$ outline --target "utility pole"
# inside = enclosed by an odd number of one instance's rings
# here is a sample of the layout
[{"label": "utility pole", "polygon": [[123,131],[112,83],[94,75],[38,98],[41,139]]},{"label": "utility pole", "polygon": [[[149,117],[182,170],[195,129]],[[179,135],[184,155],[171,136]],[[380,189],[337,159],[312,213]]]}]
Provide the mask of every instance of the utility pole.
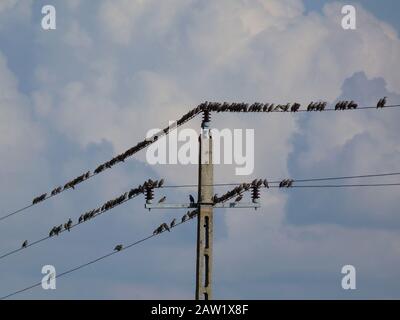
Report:
[{"label": "utility pole", "polygon": [[212,151],[212,138],[208,127],[209,121],[202,123],[202,130],[199,137],[199,175],[198,188],[197,243],[196,276],[196,287],[195,296],[196,300],[207,300],[212,299],[212,280],[213,248],[213,174]]},{"label": "utility pole", "polygon": [[213,255],[213,208],[224,209],[229,209],[252,208],[256,209],[260,207],[258,188],[253,188],[252,195],[253,201],[250,203],[236,202],[229,202],[215,203],[213,197],[214,197],[213,184],[213,164],[212,160],[213,154],[213,149],[212,138],[209,126],[210,124],[210,111],[203,111],[203,118],[199,140],[199,156],[198,179],[198,196],[197,203],[161,203],[153,204],[152,200],[154,196],[152,188],[147,191],[145,208],[149,210],[156,209],[193,209],[197,210],[197,247],[196,270],[196,279],[195,300],[212,300],[212,277]]}]

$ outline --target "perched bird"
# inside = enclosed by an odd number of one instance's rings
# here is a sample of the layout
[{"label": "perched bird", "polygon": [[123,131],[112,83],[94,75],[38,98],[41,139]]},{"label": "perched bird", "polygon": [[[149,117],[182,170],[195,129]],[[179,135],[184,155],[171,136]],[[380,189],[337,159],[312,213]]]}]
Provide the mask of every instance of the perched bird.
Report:
[{"label": "perched bird", "polygon": [[161,188],[162,187],[164,183],[164,179],[161,179],[158,183],[158,188]]},{"label": "perched bird", "polygon": [[189,195],[190,203],[193,204],[195,203],[195,200],[193,196],[191,195]]},{"label": "perched bird", "polygon": [[264,187],[269,188],[269,185],[267,179],[264,179],[263,183]]},{"label": "perched bird", "polygon": [[176,223],[176,219],[175,218],[171,221],[170,226],[170,228],[173,228],[174,227]]},{"label": "perched bird", "polygon": [[78,223],[80,223],[84,220],[84,216],[82,214],[79,218]]},{"label": "perched bird", "polygon": [[57,237],[62,230],[63,226],[62,224],[60,225],[57,227],[56,226],[55,232],[56,236],[57,234]]},{"label": "perched bird", "polygon": [[212,198],[212,202],[215,203],[219,202],[218,201],[218,196],[216,193]]},{"label": "perched bird", "polygon": [[288,179],[290,180],[287,180],[286,186],[287,188],[292,187],[294,181],[292,179]]},{"label": "perched bird", "polygon": [[163,223],[162,226],[163,228],[169,232],[170,232],[170,227],[165,223]]},{"label": "perched bird", "polygon": [[377,108],[381,108],[385,107],[386,103],[386,101],[387,97],[385,95],[385,97],[379,100],[377,104]]},{"label": "perched bird", "polygon": [[182,216],[181,221],[182,223],[186,221],[187,219],[187,214],[186,214]]},{"label": "perched bird", "polygon": [[382,100],[381,108],[385,107],[387,100],[386,102],[387,98],[386,95]]},{"label": "perched bird", "polygon": [[239,202],[243,199],[243,195],[241,193],[235,200],[235,202]]},{"label": "perched bird", "polygon": [[120,245],[115,246],[114,251],[121,251],[123,249],[123,245],[122,244],[118,244]]},{"label": "perched bird", "polygon": [[22,248],[26,248],[28,244],[28,242],[29,241],[25,240],[22,245]]},{"label": "perched bird", "polygon": [[166,200],[166,196],[163,196],[158,202],[158,203],[162,203]]},{"label": "perched bird", "polygon": [[194,211],[189,212],[191,211],[188,211],[187,215],[189,219],[191,219],[197,215],[197,210],[192,210]]},{"label": "perched bird", "polygon": [[285,179],[281,181],[279,185],[279,189],[280,188],[287,186],[287,184],[289,180],[287,179]]},{"label": "perched bird", "polygon": [[73,222],[72,221],[70,218],[64,227],[66,227],[64,228],[68,230],[69,233]]},{"label": "perched bird", "polygon": [[291,108],[292,113],[293,112],[297,112],[300,108],[301,105],[298,103],[294,103]]}]

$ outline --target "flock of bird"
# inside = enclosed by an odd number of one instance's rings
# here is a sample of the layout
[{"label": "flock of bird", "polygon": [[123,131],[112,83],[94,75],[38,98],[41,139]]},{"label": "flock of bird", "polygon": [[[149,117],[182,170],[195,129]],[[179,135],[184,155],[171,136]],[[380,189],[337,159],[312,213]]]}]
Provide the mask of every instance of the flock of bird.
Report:
[{"label": "flock of bird", "polygon": [[289,188],[293,186],[293,184],[294,180],[292,179],[286,179],[282,180],[279,184],[279,188],[285,188],[283,187]]},{"label": "flock of bird", "polygon": [[[153,231],[153,235],[157,235],[165,231],[166,231],[170,232],[172,228],[176,226],[176,219],[174,218],[169,224],[165,223],[163,223]],[[185,215],[183,215],[181,219],[181,223],[183,223],[188,220],[194,218],[197,214],[197,209],[192,211],[188,211]],[[124,248],[122,244],[119,244],[114,247],[114,251],[120,251]]]},{"label": "flock of bird", "polygon": [[[51,196],[54,196],[64,190],[66,190],[70,188],[74,189],[76,185],[86,180],[90,177],[90,171],[87,172],[68,182],[63,186],[65,187],[60,186],[55,188],[51,191]],[[34,198],[32,202],[33,205],[38,203],[46,199],[47,195],[47,192],[43,194]]]},{"label": "flock of bird", "polygon": [[[163,223],[153,231],[153,235],[156,235],[162,233],[163,231],[167,231],[170,232],[171,228],[173,228],[176,224],[176,219],[174,218],[169,224],[165,223]],[[198,211],[197,209],[195,210],[189,211],[188,210],[186,214],[182,216],[181,221],[181,223],[185,223],[184,222],[193,218],[197,215]]]},{"label": "flock of bird", "polygon": [[236,197],[234,201],[236,202],[240,202],[243,198],[243,193],[250,190],[250,189],[254,189],[253,190],[253,195],[256,196],[257,192],[254,192],[255,191],[257,190],[262,186],[266,187],[264,188],[269,188],[269,185],[267,179],[261,180],[263,179],[255,179],[250,183],[243,183],[240,185],[229,191],[220,197],[216,194],[212,197],[213,204],[221,203],[233,198]]},{"label": "flock of bird", "polygon": [[[86,221],[104,212],[109,210],[122,203],[140,194],[143,194],[148,187],[155,188],[161,188],[164,183],[164,179],[154,181],[150,179],[141,185],[136,188],[131,189],[130,191],[123,194],[119,196],[114,199],[108,201],[101,206],[97,208],[86,212],[80,216],[78,220],[78,224]],[[66,223],[55,226],[51,229],[49,233],[49,237],[57,235],[64,230],[70,231],[73,224],[73,222],[70,218]]]},{"label": "flock of bird", "polygon": [[335,110],[347,110],[356,109],[358,106],[359,105],[352,100],[350,101],[341,101],[337,102],[335,106]]},{"label": "flock of bird", "polygon": [[[162,188],[164,184],[164,179],[156,180],[149,179],[137,187],[105,203],[100,207],[86,212],[79,217],[78,224],[86,221],[104,212],[109,210],[122,203],[140,194],[145,194],[147,190],[151,190],[155,188]],[[212,199],[213,204],[225,202],[235,197],[234,202],[240,202],[243,198],[243,193],[252,189],[252,194],[253,200],[259,197],[258,189],[261,187],[268,188],[270,187],[267,179],[255,179],[250,183],[243,183],[219,197],[216,193]],[[49,237],[57,235],[57,236],[64,230],[70,231],[71,227],[73,227],[73,222],[70,218],[66,223],[52,227],[49,233]],[[163,231],[170,231],[171,228],[175,226],[176,220],[175,218],[169,225],[165,223],[161,224],[154,232],[153,234],[158,234]],[[279,184],[279,188],[289,188],[293,186],[294,179],[283,179]],[[183,222],[194,217],[197,213],[197,210],[189,211],[181,218],[181,222]],[[189,200],[192,207],[198,207],[193,196],[189,194]],[[164,203],[167,197],[163,195],[157,203]],[[26,240],[22,243],[22,248],[26,248],[28,245],[28,241]]]},{"label": "flock of bird", "polygon": [[[206,119],[209,119],[209,112],[290,112],[296,112],[300,110],[301,104],[297,102],[284,104],[255,103],[251,104],[246,103],[210,102],[206,101],[188,112],[176,121],[176,127],[180,126],[202,112],[207,115]],[[106,169],[110,168],[116,164],[125,161],[125,159],[133,155],[144,148],[158,140],[158,138],[169,133],[172,127],[168,126],[151,137],[145,139],[123,153],[100,165],[94,170],[93,175],[99,174]],[[66,183],[64,187],[60,186],[55,188],[51,191],[51,197],[59,193],[70,188],[74,189],[76,185],[86,180],[91,176],[91,172],[89,171]],[[353,101],[339,101],[335,106],[335,110],[343,110],[356,109],[358,105]],[[327,105],[327,102],[311,102],[307,107],[306,111],[323,111]],[[34,198],[32,202],[32,206],[47,198],[47,192]],[[386,96],[378,101],[376,108],[382,108],[386,106]]]}]

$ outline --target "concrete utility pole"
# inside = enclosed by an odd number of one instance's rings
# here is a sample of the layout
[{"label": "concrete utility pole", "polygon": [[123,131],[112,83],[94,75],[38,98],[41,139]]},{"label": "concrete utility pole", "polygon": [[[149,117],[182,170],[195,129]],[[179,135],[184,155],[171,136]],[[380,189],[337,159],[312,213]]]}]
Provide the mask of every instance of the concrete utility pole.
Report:
[{"label": "concrete utility pole", "polygon": [[195,296],[196,300],[207,300],[212,299],[212,286],[213,242],[213,174],[212,151],[212,139],[209,128],[205,126],[202,127],[202,131],[199,137],[199,165],[198,198],[198,207],[197,242],[196,277],[196,287]]},{"label": "concrete utility pole", "polygon": [[147,196],[150,200],[146,201],[145,208],[150,210],[155,209],[183,209],[185,208],[197,210],[197,217],[198,221],[197,228],[197,248],[196,271],[196,281],[195,300],[212,300],[212,276],[213,254],[213,208],[223,209],[246,208],[252,208],[257,209],[261,204],[255,200],[251,203],[236,202],[224,203],[214,203],[213,198],[214,194],[213,189],[213,167],[212,158],[213,150],[212,139],[209,127],[210,121],[210,116],[209,112],[204,112],[203,115],[202,129],[199,138],[198,198],[197,203],[179,203],[175,204],[161,203],[153,204],[151,200],[154,196],[151,194]]}]

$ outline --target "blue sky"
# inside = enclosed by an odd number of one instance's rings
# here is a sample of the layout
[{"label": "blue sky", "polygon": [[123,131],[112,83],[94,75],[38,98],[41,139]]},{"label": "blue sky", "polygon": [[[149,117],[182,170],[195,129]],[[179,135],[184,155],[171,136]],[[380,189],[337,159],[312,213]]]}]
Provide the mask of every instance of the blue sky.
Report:
[{"label": "blue sky", "polygon": [[[366,107],[374,104],[385,95],[391,103],[400,103],[398,1],[347,1],[357,7],[357,29],[344,31],[340,24],[342,2],[287,0],[221,1],[171,0],[163,2],[155,1],[107,0],[35,1],[7,0],[0,3],[0,130],[0,213],[4,214],[30,202],[33,197],[90,170],[141,140],[149,129],[163,127],[204,100],[284,103],[298,101],[303,104],[320,99],[332,103],[341,99],[353,99]],[[214,265],[214,298],[278,299],[285,298],[400,298],[398,188],[379,189],[311,190],[276,190],[263,192],[263,207],[256,212],[245,210],[215,212]],[[215,182],[252,180],[257,177],[277,178],[290,177],[301,178],[399,171],[399,115],[397,110],[371,110],[352,113],[245,115],[214,115],[212,124],[217,128],[248,128],[256,130],[255,171],[250,177],[235,177],[233,166],[216,166]],[[188,223],[169,233],[59,280],[55,291],[45,291],[40,288],[18,295],[23,299],[121,299],[168,298],[191,299],[194,293],[195,251],[195,223]],[[146,236],[162,222],[181,216],[184,212],[164,211],[149,213],[143,209],[144,199],[138,198],[67,233],[0,261],[0,296],[40,280],[42,265],[53,264],[58,273],[109,252],[117,243],[129,243]],[[143,153],[78,187],[0,223],[0,254],[16,248],[26,239],[31,241],[47,234],[50,228],[93,208],[148,179],[165,178],[168,184],[196,183],[197,166],[167,165],[149,166]],[[52,3],[57,9],[57,30],[41,30],[41,6]],[[357,291],[341,290],[341,266],[353,264],[357,270]],[[171,202],[183,201],[196,190],[169,190],[166,195]],[[198,129],[199,120],[185,126]]]}]

